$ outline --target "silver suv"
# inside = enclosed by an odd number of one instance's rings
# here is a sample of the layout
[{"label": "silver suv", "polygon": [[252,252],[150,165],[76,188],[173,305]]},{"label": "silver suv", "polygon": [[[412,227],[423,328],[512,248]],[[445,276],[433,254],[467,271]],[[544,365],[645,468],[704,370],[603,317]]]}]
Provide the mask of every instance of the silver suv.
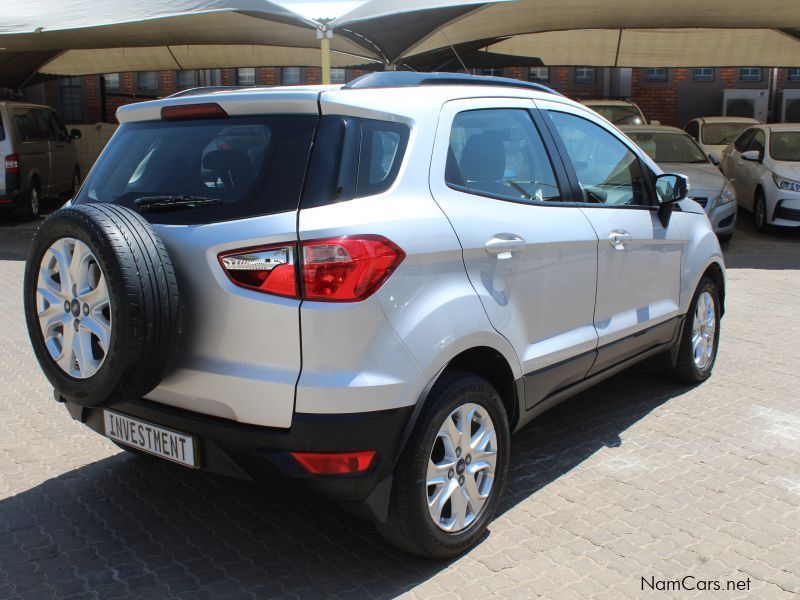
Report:
[{"label": "silver suv", "polygon": [[451,556],[475,545],[496,511],[507,476],[511,434],[553,405],[647,357],[658,357],[666,372],[693,383],[707,379],[715,362],[726,280],[719,245],[702,207],[686,198],[685,178],[662,174],[657,165],[604,118],[544,87],[511,80],[447,74],[377,73],[341,86],[202,92],[124,107],[117,113],[121,124],[71,205],[52,214],[36,234],[27,265],[24,298],[30,338],[42,367],[71,416],[130,451],[153,454],[186,466],[244,478],[289,476],[373,520],[391,544],[431,558]]}]

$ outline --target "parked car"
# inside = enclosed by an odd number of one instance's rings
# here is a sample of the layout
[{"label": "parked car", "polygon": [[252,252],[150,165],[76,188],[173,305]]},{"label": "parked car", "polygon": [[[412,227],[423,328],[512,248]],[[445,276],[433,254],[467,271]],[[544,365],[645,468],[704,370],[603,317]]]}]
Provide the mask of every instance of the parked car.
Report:
[{"label": "parked car", "polygon": [[667,174],[606,120],[543,86],[503,78],[388,72],[366,75],[344,86],[224,91],[138,103],[118,110],[120,125],[71,205],[52,214],[36,232],[25,274],[25,312],[33,349],[58,398],[75,419],[121,445],[190,467],[244,478],[288,476],[372,519],[391,544],[430,557],[453,556],[477,543],[498,508],[510,461],[510,434],[555,404],[643,359],[659,356],[665,372],[694,384],[711,376],[726,296],[721,248],[700,205],[686,198],[686,178]]},{"label": "parked car", "polygon": [[724,149],[730,144],[746,129],[762,122],[754,118],[727,116],[712,116],[694,119],[687,124],[684,129],[707,153],[712,155],[712,161],[719,165]]},{"label": "parked car", "polygon": [[623,126],[622,130],[663,169],[668,172],[678,172],[688,177],[690,188],[690,197],[704,207],[714,230],[721,242],[728,242],[733,235],[737,210],[736,196],[732,185],[723,175],[700,146],[685,132],[672,126]]},{"label": "parked car", "polygon": [[743,133],[724,151],[720,165],[723,172],[731,181],[735,189],[740,205],[752,212],[756,228],[762,232],[767,232],[771,226],[800,227],[800,124],[773,124],[751,127]]},{"label": "parked car", "polygon": [[0,103],[0,153],[4,158],[4,176],[0,178],[0,209],[11,209],[20,217],[33,218],[39,215],[41,198],[75,194],[79,188],[81,176],[77,153],[72,140],[81,137],[78,129],[68,133],[59,115],[49,107],[26,103],[9,101]]},{"label": "parked car", "polygon": [[[648,123],[638,105],[631,101],[619,100],[598,99],[596,100],[581,100],[581,103],[590,108],[605,118],[613,124],[618,126],[625,125],[642,125]],[[658,121],[652,124],[659,125]]]}]

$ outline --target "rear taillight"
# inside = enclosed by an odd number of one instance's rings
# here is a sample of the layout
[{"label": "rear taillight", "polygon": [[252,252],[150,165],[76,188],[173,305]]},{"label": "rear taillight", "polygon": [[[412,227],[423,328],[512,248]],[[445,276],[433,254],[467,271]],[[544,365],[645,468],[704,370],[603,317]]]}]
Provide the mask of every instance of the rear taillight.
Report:
[{"label": "rear taillight", "polygon": [[281,296],[298,297],[298,291],[295,268],[295,245],[290,243],[241,250],[231,253],[224,253],[219,256],[220,263],[231,281],[238,286],[262,292]]},{"label": "rear taillight", "polygon": [[19,173],[19,158],[17,154],[11,154],[6,156],[5,157],[4,164],[6,173]]},{"label": "rear taillight", "polygon": [[[222,254],[219,259],[230,280],[239,286],[267,293],[318,301],[339,302],[351,302],[365,299],[380,287],[405,257],[405,253],[391,241],[380,236],[362,235],[309,240],[299,244],[299,254],[295,254],[295,244],[290,243],[235,251]],[[296,256],[300,257],[299,271],[302,282],[302,287],[296,279],[297,272],[294,265]]]}]

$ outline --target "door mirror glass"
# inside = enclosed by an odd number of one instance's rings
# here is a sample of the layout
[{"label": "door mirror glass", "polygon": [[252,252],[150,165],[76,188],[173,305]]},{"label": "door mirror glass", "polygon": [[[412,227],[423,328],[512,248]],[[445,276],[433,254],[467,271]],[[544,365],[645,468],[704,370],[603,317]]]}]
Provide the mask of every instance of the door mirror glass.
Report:
[{"label": "door mirror glass", "polygon": [[709,159],[713,164],[718,166],[720,163],[720,158],[716,153],[712,152],[707,154]]},{"label": "door mirror glass", "polygon": [[745,160],[753,162],[760,162],[761,158],[760,153],[756,150],[749,150],[742,153],[741,157]]},{"label": "door mirror glass", "polygon": [[81,139],[82,135],[80,130],[76,129],[71,129],[70,132],[70,136],[69,136],[71,140],[76,140]]},{"label": "door mirror glass", "polygon": [[661,174],[656,181],[656,194],[660,205],[673,203],[681,200],[687,197],[688,189],[688,181],[685,176],[678,174]]}]

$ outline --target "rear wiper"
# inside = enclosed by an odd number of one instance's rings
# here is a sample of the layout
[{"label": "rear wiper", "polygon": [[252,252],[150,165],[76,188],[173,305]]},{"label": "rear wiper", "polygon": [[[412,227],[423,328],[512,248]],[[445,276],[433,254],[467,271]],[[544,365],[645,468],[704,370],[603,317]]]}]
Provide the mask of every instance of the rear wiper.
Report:
[{"label": "rear wiper", "polygon": [[223,204],[223,200],[198,196],[180,195],[163,195],[159,196],[150,196],[137,199],[135,202],[136,207],[142,212],[146,211],[163,212],[173,210],[178,210]]}]

